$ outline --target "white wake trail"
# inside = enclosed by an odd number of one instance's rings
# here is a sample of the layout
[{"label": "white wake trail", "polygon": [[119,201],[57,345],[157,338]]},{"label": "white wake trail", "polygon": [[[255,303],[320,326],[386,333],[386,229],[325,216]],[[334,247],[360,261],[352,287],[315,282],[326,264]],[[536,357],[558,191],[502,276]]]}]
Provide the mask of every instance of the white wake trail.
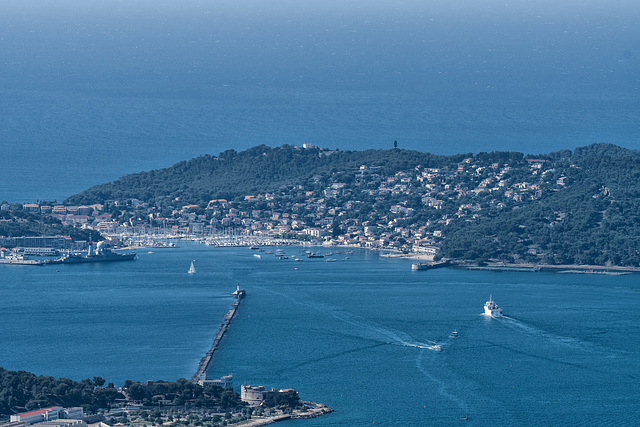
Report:
[{"label": "white wake trail", "polygon": [[465,401],[448,391],[449,387],[446,382],[435,377],[423,366],[422,362],[423,357],[423,353],[420,353],[416,360],[416,365],[419,370],[425,377],[436,385],[435,389],[439,394],[455,403],[461,410],[465,413],[469,412],[469,408]]},{"label": "white wake trail", "polygon": [[278,292],[264,287],[263,289],[277,295],[281,296],[294,304],[327,314],[339,321],[357,328],[359,334],[354,330],[349,331],[354,335],[374,341],[391,344],[430,350],[433,351],[441,351],[441,346],[434,341],[426,342],[427,343],[414,340],[407,334],[403,332],[387,328],[370,321],[355,319],[352,314],[338,310],[335,307],[319,303],[304,302],[299,298],[294,298],[291,293]]},{"label": "white wake trail", "polygon": [[530,325],[511,317],[503,316],[500,319],[504,325],[512,329],[521,331],[525,333],[547,339],[548,340],[555,344],[574,349],[593,350],[593,346],[589,343],[576,338],[568,337],[555,334],[548,332],[534,326]]}]

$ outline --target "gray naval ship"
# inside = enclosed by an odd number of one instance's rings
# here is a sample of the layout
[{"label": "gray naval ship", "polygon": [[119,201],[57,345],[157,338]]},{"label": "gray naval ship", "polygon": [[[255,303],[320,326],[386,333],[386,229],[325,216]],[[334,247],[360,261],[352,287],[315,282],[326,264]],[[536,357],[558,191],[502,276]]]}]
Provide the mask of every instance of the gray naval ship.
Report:
[{"label": "gray naval ship", "polygon": [[131,261],[137,258],[137,253],[125,253],[123,254],[117,253],[106,248],[104,242],[99,242],[94,249],[92,244],[90,247],[86,255],[79,253],[70,253],[52,261],[52,263],[75,263],[98,262]]}]

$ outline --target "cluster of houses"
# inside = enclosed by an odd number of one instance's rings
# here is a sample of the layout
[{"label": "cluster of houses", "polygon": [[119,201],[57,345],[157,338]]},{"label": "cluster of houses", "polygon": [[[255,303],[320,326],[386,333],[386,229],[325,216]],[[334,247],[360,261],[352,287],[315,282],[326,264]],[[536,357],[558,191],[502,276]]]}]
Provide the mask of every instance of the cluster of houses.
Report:
[{"label": "cluster of houses", "polygon": [[[144,234],[203,237],[229,232],[270,237],[287,237],[380,248],[394,248],[411,251],[432,253],[439,240],[445,236],[447,228],[453,221],[475,221],[492,210],[505,208],[540,198],[548,191],[555,191],[567,185],[566,177],[552,168],[547,160],[531,159],[521,160],[513,164],[483,163],[472,156],[449,168],[428,168],[419,166],[411,170],[398,171],[386,177],[379,167],[361,166],[357,171],[338,174],[333,178],[314,177],[307,182],[280,192],[251,195],[236,200],[212,199],[206,205],[154,206],[136,199],[107,203],[82,206],[23,204],[22,209],[56,217],[65,224],[96,229],[106,235],[139,235]],[[126,215],[114,217],[112,213],[125,211]],[[0,209],[11,209],[11,205],[3,204]]]},{"label": "cluster of houses", "polygon": [[[26,212],[39,213],[56,218],[66,225],[78,226],[82,226],[86,224],[96,224],[102,222],[111,220],[111,214],[103,212],[104,206],[100,204],[96,204],[87,206],[67,206],[59,204],[54,205],[50,204],[26,203],[22,205],[22,210]],[[12,205],[5,203],[0,206],[0,211],[8,211],[12,209]]]}]

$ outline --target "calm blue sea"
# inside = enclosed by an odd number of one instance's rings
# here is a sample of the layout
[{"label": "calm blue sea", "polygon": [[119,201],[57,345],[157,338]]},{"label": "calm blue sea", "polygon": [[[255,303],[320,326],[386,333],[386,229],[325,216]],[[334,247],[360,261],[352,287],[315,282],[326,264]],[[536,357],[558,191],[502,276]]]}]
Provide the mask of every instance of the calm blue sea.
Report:
[{"label": "calm blue sea", "polygon": [[[213,360],[210,378],[234,373],[237,387],[242,383],[298,390],[303,399],[323,402],[336,410],[332,415],[289,425],[311,426],[378,425],[456,425],[464,422],[476,425],[550,425],[636,425],[640,417],[638,379],[640,375],[640,288],[636,275],[614,276],[472,271],[449,269],[412,273],[409,261],[384,258],[373,252],[357,250],[333,255],[337,262],[280,260],[264,252],[260,260],[247,248],[214,248],[186,243],[177,249],[139,251],[140,259],[130,263],[33,267],[1,266],[0,367],[79,379],[99,375],[119,385],[128,380],[191,378],[232,301],[229,295],[238,282],[248,294]],[[490,293],[508,317],[490,320],[480,313]],[[191,259],[196,259],[197,275],[186,275]],[[299,247],[283,248],[288,255],[301,255]],[[440,352],[425,348],[436,343],[443,347]],[[453,330],[459,331],[459,338],[449,338]]]},{"label": "calm blue sea", "polygon": [[503,150],[539,154],[602,141],[640,149],[640,34],[638,2],[628,0],[612,2],[505,2],[493,0],[435,2],[431,1],[334,0],[310,1],[275,0],[271,2],[222,0],[106,2],[71,0],[3,0],[0,5],[0,201],[62,200],[72,194],[130,173],[164,167],[204,154],[216,155],[230,148],[241,150],[260,144],[274,145],[311,143],[334,149],[388,149],[396,139],[400,147],[443,154]]}]

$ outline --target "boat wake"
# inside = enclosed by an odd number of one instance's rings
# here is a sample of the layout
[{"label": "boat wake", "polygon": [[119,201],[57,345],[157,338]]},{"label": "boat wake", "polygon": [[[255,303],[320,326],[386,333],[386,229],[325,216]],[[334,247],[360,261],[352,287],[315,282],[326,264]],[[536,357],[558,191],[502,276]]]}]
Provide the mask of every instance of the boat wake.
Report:
[{"label": "boat wake", "polygon": [[416,365],[418,369],[423,375],[427,379],[436,385],[435,388],[440,395],[453,402],[465,413],[469,412],[469,408],[465,401],[459,397],[455,395],[449,391],[450,383],[449,381],[444,381],[436,377],[429,372],[423,365],[423,356],[421,352],[416,360]]},{"label": "boat wake", "polygon": [[593,344],[574,338],[559,335],[548,332],[531,325],[525,323],[514,318],[506,316],[502,316],[502,324],[512,329],[547,339],[552,343],[574,349],[588,350],[589,349],[594,350]]},{"label": "boat wake", "polygon": [[[563,336],[551,333],[511,317],[504,316],[499,318],[500,324],[517,332],[526,334],[534,338],[529,346],[520,346],[516,347],[503,343],[487,341],[493,346],[503,348],[516,353],[590,372],[598,372],[612,376],[620,375],[636,380],[635,376],[607,369],[607,359],[614,359],[626,352],[575,338]],[[564,357],[557,356],[561,347]],[[600,360],[595,366],[593,360]],[[548,350],[554,348],[555,350]]]},{"label": "boat wake", "polygon": [[295,365],[290,366],[288,365],[279,370],[274,373],[279,376],[285,373],[288,373],[292,370],[305,368],[306,366],[329,360],[338,358],[363,351],[366,351],[374,349],[378,347],[386,345],[386,343],[377,343],[372,345],[360,347],[353,349],[347,350],[340,352],[331,354],[324,356],[311,359],[305,360]]},{"label": "boat wake", "polygon": [[297,305],[303,306],[329,315],[343,324],[347,324],[353,326],[349,331],[350,335],[376,342],[394,345],[417,348],[434,351],[441,351],[442,347],[434,341],[423,342],[414,340],[407,334],[401,331],[391,329],[377,324],[373,322],[355,318],[353,314],[338,310],[336,307],[325,304],[306,302],[302,299],[292,297],[291,294],[277,292],[269,289],[264,288],[265,290],[282,296]]},{"label": "boat wake", "polygon": [[438,344],[434,344],[430,345],[426,344],[402,343],[400,345],[408,347],[413,347],[422,349],[426,349],[434,351],[440,351],[442,350],[442,346]]},{"label": "boat wake", "polygon": [[343,312],[331,311],[331,315],[342,322],[357,327],[360,333],[359,336],[376,341],[382,341],[392,345],[396,345],[430,350],[435,351],[442,351],[441,346],[432,341],[426,343],[414,340],[406,333],[381,326],[369,321],[365,321],[352,318],[351,315]]}]

